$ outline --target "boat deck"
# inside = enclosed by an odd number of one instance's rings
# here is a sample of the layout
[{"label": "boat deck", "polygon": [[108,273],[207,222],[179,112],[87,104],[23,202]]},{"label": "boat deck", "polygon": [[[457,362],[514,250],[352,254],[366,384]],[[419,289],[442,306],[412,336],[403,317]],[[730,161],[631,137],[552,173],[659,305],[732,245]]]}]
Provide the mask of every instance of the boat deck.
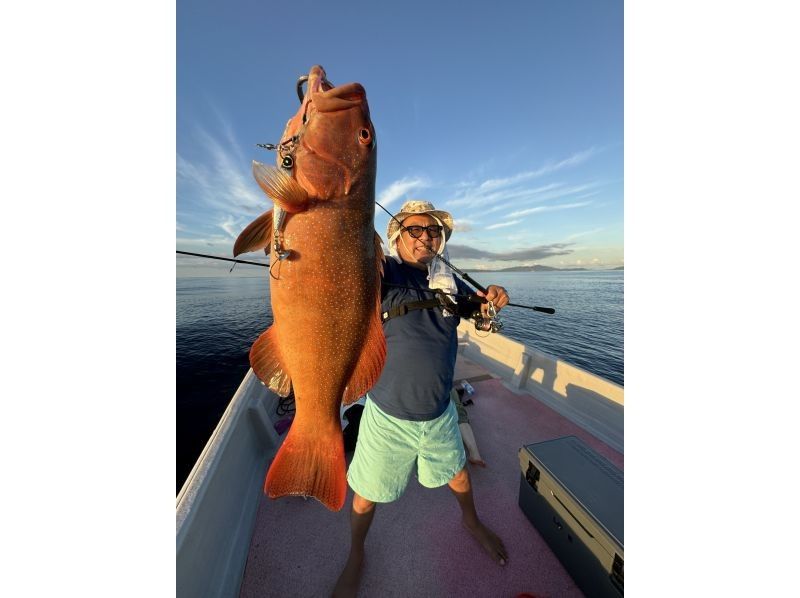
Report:
[{"label": "boat deck", "polygon": [[[460,510],[449,488],[426,489],[413,476],[402,498],[394,503],[379,505],[366,542],[367,553],[359,597],[447,597],[468,594],[472,597],[513,598],[524,592],[539,597],[580,597],[582,593],[518,506],[520,471],[518,452],[523,445],[574,434],[622,469],[624,456],[535,398],[527,391],[515,392],[483,368],[460,355],[456,367],[456,380],[468,379],[476,391],[466,409],[486,468],[469,465],[476,507],[483,522],[503,539],[510,561],[503,568],[492,561],[460,523]],[[349,517],[353,490],[349,490],[345,508],[333,514],[315,500],[292,496],[274,500],[261,496],[240,593],[241,598],[280,596],[329,596],[348,555],[350,534]]]}]

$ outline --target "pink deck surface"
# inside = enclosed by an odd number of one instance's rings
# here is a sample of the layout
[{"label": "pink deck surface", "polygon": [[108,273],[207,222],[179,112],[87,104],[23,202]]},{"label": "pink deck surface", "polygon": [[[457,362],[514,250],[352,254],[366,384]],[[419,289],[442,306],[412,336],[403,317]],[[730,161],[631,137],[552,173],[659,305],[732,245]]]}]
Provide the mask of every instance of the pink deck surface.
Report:
[{"label": "pink deck surface", "polygon": [[[366,543],[367,555],[359,597],[470,597],[513,598],[524,592],[540,597],[578,597],[583,595],[518,506],[520,470],[518,451],[524,445],[568,435],[576,435],[616,465],[623,469],[623,456],[531,396],[510,391],[497,379],[474,382],[473,404],[466,407],[486,469],[469,465],[477,511],[483,522],[503,539],[510,557],[505,568],[494,563],[460,524],[460,509],[447,486],[433,490],[422,487],[413,476],[402,498],[394,503],[379,505]],[[315,500],[292,497],[271,500],[262,496],[240,594],[244,598],[276,596],[329,596],[345,562],[349,547],[349,514],[352,498],[352,490],[342,511],[331,513]]]}]

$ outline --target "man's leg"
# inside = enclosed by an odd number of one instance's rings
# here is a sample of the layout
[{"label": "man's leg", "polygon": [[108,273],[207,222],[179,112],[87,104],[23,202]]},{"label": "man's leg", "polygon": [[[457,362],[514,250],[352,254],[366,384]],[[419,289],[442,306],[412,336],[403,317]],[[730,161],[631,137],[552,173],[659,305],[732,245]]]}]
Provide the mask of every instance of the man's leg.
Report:
[{"label": "man's leg", "polygon": [[459,471],[448,484],[456,497],[462,512],[462,523],[478,541],[492,558],[501,565],[505,565],[508,560],[507,552],[500,538],[480,522],[475,508],[470,480],[466,467]]},{"label": "man's leg", "polygon": [[348,560],[333,591],[334,598],[355,597],[358,591],[364,557],[364,548],[365,540],[375,513],[375,503],[368,500],[354,492],[351,514],[351,545]]}]

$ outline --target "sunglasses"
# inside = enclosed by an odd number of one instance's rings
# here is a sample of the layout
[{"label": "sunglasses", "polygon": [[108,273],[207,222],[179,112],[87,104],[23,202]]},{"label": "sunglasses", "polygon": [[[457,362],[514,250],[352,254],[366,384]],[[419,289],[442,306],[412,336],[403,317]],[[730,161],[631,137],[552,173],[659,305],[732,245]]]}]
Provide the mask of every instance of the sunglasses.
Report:
[{"label": "sunglasses", "polygon": [[420,238],[425,230],[427,230],[428,235],[431,239],[440,237],[443,227],[440,225],[430,225],[426,227],[422,226],[413,225],[406,227],[404,225],[403,229],[407,231],[413,239]]}]

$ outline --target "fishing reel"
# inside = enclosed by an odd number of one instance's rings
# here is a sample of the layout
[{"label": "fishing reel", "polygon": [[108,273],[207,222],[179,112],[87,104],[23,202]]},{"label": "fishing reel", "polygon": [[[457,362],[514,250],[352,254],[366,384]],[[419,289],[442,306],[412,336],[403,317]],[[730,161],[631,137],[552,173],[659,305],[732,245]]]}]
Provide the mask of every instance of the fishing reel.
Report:
[{"label": "fishing reel", "polygon": [[471,317],[474,322],[476,330],[493,333],[499,332],[503,327],[503,323],[498,317],[492,301],[488,301],[487,317],[486,318],[480,310],[474,312]]}]

